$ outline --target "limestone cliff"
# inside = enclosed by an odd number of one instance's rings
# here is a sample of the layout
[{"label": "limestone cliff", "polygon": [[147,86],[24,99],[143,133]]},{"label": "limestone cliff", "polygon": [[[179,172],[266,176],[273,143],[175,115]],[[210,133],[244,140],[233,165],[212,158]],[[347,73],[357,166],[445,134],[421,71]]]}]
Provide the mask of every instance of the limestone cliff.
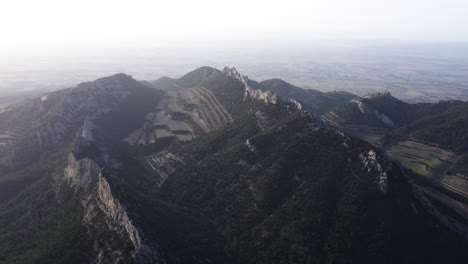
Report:
[{"label": "limestone cliff", "polygon": [[280,101],[278,95],[269,90],[264,91],[260,89],[255,89],[248,85],[248,77],[246,76],[242,76],[234,67],[232,68],[226,67],[223,69],[223,73],[229,76],[230,76],[234,77],[242,82],[245,86],[244,100],[250,97],[251,98],[262,101],[266,103],[269,103],[276,104]]},{"label": "limestone cliff", "polygon": [[388,189],[388,183],[387,172],[391,167],[391,163],[386,161],[382,158],[377,155],[376,151],[370,150],[369,152],[361,154],[360,157],[362,160],[364,165],[368,170],[368,171],[376,174],[376,179],[378,188],[382,193],[386,194]]},{"label": "limestone cliff", "polygon": [[99,162],[103,167],[99,165],[91,157],[85,157],[82,151],[84,147],[79,145],[86,143],[87,148],[93,144],[92,124],[89,120],[84,122],[83,126],[75,141],[75,146],[73,152],[69,154],[68,165],[65,170],[64,174],[64,178],[79,200],[84,210],[83,221],[90,237],[94,242],[95,259],[93,263],[119,263],[123,262],[140,263],[164,263],[164,259],[161,256],[159,248],[156,244],[146,239],[142,233],[134,223],[130,217],[127,208],[119,200],[116,196],[107,177],[112,175],[117,166],[118,162],[111,159],[107,153],[102,153],[98,156]]}]

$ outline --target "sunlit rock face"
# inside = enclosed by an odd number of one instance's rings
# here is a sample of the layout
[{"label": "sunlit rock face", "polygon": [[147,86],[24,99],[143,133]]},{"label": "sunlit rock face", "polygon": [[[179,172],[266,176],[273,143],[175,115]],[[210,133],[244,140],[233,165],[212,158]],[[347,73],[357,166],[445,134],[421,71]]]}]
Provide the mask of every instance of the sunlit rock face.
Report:
[{"label": "sunlit rock face", "polygon": [[[120,164],[103,151],[97,155],[98,164],[91,158],[86,156],[86,152],[99,142],[94,142],[94,123],[86,118],[76,138],[73,150],[69,155],[68,164],[64,172],[64,178],[79,200],[84,210],[83,221],[90,237],[94,242],[95,263],[164,263],[158,246],[145,238],[143,234],[130,218],[127,209],[118,199],[104,173],[111,174],[114,169],[120,168]],[[105,239],[94,234],[98,232],[103,232],[107,234]]]},{"label": "sunlit rock face", "polygon": [[386,171],[390,169],[391,164],[380,158],[374,150],[370,150],[369,152],[361,154],[360,157],[368,171],[376,174],[376,177],[378,188],[382,193],[386,194],[388,189],[388,180]]},{"label": "sunlit rock face", "polygon": [[65,178],[69,180],[71,186],[75,188],[75,190],[85,190],[85,191],[89,189],[90,185],[94,184],[98,181],[99,175],[101,171],[101,167],[92,160],[88,158],[86,158],[79,160],[76,159],[74,154],[70,152],[69,156],[67,169],[66,167],[65,172]]},{"label": "sunlit rock face", "polygon": [[[374,109],[363,102],[361,98],[357,98],[350,101],[351,103],[355,103],[362,114],[367,114],[372,115],[379,119],[380,120],[386,125],[390,127],[394,127],[395,123],[391,120],[384,114],[379,112],[378,110]],[[364,97],[367,98],[372,98],[370,97]]]},{"label": "sunlit rock face", "polygon": [[241,81],[245,86],[244,100],[247,98],[251,98],[262,101],[266,103],[269,103],[276,104],[280,101],[278,95],[269,90],[265,91],[263,91],[259,89],[255,89],[249,86],[248,83],[248,77],[246,76],[242,76],[234,67],[232,68],[226,67],[223,69],[223,73],[227,75],[235,78]]}]

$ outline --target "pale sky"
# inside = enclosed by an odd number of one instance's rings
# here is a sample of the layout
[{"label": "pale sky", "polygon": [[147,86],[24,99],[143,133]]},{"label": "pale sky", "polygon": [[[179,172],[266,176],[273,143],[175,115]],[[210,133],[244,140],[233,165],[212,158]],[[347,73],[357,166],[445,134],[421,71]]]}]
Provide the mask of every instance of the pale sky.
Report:
[{"label": "pale sky", "polygon": [[468,0],[255,0],[186,0],[134,0],[130,1],[112,0],[0,0],[0,55],[33,52],[58,52],[87,51],[102,49],[109,49],[129,45],[146,45],[166,47],[178,47],[214,45],[218,43],[267,43],[276,41],[305,40],[312,40],[316,38],[337,38],[442,41],[468,41]]}]

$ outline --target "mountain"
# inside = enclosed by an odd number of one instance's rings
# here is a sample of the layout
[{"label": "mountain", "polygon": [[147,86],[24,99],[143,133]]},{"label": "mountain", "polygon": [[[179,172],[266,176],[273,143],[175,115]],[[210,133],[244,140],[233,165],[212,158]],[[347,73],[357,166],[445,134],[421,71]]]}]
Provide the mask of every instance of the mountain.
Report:
[{"label": "mountain", "polygon": [[[93,82],[81,83],[77,87],[50,93],[28,102],[2,114],[0,121],[0,130],[2,134],[8,135],[9,140],[4,140],[4,155],[0,158],[4,170],[23,166],[40,158],[43,154],[55,150],[75,136],[75,131],[82,125],[85,118],[98,119],[106,116],[122,114],[120,121],[115,121],[131,126],[142,119],[141,113],[145,111],[157,101],[161,99],[162,93],[144,86],[126,74],[118,74],[113,76],[99,79]],[[129,108],[130,111],[123,110]]]},{"label": "mountain", "polygon": [[[396,160],[413,173],[415,178],[436,189],[444,195],[437,193],[437,200],[453,208],[455,203],[468,201],[468,183],[465,165],[468,154],[468,102],[454,101],[442,101],[438,103],[430,103],[408,104],[393,97],[388,93],[381,93],[354,99],[321,116],[324,122],[338,130],[362,139],[374,145],[382,148],[390,159]],[[462,214],[466,214],[464,206],[461,206]],[[443,196],[447,194],[450,198]]]},{"label": "mountain", "polygon": [[153,87],[164,90],[176,89],[185,88],[190,88],[194,87],[203,82],[207,79],[213,74],[218,71],[216,69],[206,66],[197,69],[193,71],[188,73],[177,79],[166,77],[162,77],[154,81],[150,82]]},{"label": "mountain", "polygon": [[403,125],[407,122],[408,114],[410,111],[411,105],[392,97],[390,93],[380,93],[352,99],[344,104],[338,106],[327,113],[325,113],[320,117],[323,121],[336,128],[374,144],[383,144],[381,137],[396,127]]},{"label": "mountain", "polygon": [[409,118],[405,125],[398,129],[395,134],[400,135],[407,135],[428,142],[432,142],[457,152],[468,152],[468,124],[468,102],[456,101],[442,101],[435,104],[418,104],[414,105],[405,113]]},{"label": "mountain", "polygon": [[[341,132],[339,127],[325,126],[317,112],[303,111],[303,104],[279,91],[265,89],[266,85],[249,80],[234,68],[217,69],[202,67],[177,79],[163,79],[150,84],[136,81],[128,75],[119,74],[46,95],[0,114],[0,126],[4,134],[4,167],[0,177],[0,262],[5,263],[341,263],[462,262],[467,256],[468,224],[458,213],[440,203],[400,165],[386,158],[385,152],[360,139]],[[323,109],[338,102],[329,99]],[[158,89],[158,83],[168,89]]]},{"label": "mountain", "polygon": [[394,137],[414,138],[440,145],[451,150],[464,152],[468,149],[466,145],[467,141],[466,126],[468,119],[466,112],[468,109],[468,103],[459,101],[442,101],[438,103],[429,103],[409,104],[392,97],[390,93],[384,93],[370,95],[354,99],[322,115],[321,119],[331,125],[358,136],[365,138],[365,132],[374,132],[375,136],[388,134]]},{"label": "mountain", "polygon": [[[3,113],[0,118],[0,123],[3,133],[11,136],[3,142],[2,171],[0,179],[2,236],[0,238],[2,249],[0,254],[2,263],[78,263],[89,262],[91,257],[106,263],[114,259],[135,259],[129,252],[119,253],[112,248],[121,250],[132,246],[129,239],[123,236],[123,232],[112,228],[118,221],[125,215],[118,212],[118,208],[108,197],[102,205],[96,202],[96,194],[85,197],[88,190],[74,188],[77,182],[90,183],[101,169],[92,159],[84,158],[79,161],[73,158],[95,139],[113,140],[127,134],[144,120],[144,114],[163,97],[161,92],[142,85],[126,74],[118,74],[113,76],[102,78],[92,82],[82,83],[73,88],[50,93]],[[72,181],[67,178],[82,171],[88,171],[83,181]],[[91,131],[98,126],[106,132],[104,137],[93,136]],[[100,196],[106,198],[105,178],[100,178]],[[102,152],[102,160],[109,162],[107,154]],[[105,253],[98,252],[102,248],[107,249]],[[104,150],[104,141],[100,145]],[[105,242],[109,239],[114,242]]]},{"label": "mountain", "polygon": [[[325,92],[327,93],[312,89],[303,89],[286,82],[280,79],[271,79],[258,82],[250,79],[246,76],[237,76],[242,79],[243,79],[246,85],[260,92],[271,93],[271,96],[279,96],[284,100],[298,103],[306,110],[319,113],[326,112],[356,97],[355,95],[345,92]],[[193,87],[207,79],[215,72],[215,69],[206,66],[195,70],[177,79],[166,77],[162,77],[154,81],[150,82],[150,85],[161,90],[175,90],[183,88],[189,88]]]}]

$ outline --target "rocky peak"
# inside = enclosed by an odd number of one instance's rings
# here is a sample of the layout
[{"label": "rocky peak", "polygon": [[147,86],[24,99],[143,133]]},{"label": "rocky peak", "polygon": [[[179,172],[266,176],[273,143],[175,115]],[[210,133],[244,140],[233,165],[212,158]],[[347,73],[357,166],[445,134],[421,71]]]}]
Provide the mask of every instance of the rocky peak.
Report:
[{"label": "rocky peak", "polygon": [[[233,67],[231,68],[226,66],[226,67],[223,68],[222,72],[228,76],[230,76],[236,78],[240,80],[242,80],[243,76],[239,73],[235,67]],[[244,78],[247,78],[247,76],[244,76]]]},{"label": "rocky peak", "polygon": [[279,102],[279,98],[277,94],[269,90],[264,91],[260,89],[256,89],[252,87],[248,84],[248,77],[244,75],[244,76],[239,73],[236,68],[232,67],[233,68],[225,67],[222,72],[228,76],[233,77],[241,81],[244,85],[245,86],[244,99],[245,100],[250,97],[251,98],[262,101],[266,103],[276,104]]}]

